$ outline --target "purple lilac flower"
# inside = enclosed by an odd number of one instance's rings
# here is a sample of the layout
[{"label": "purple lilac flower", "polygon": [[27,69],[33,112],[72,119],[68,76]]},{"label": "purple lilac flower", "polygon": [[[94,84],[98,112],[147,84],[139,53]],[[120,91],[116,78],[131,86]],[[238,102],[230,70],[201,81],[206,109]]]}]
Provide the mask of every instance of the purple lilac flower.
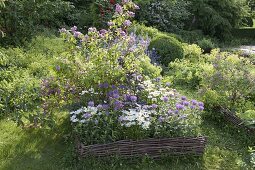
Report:
[{"label": "purple lilac flower", "polygon": [[169,109],[167,113],[170,115],[173,113],[172,109]]},{"label": "purple lilac flower", "polygon": [[102,106],[104,110],[107,110],[109,107],[109,105],[107,104],[103,104]]},{"label": "purple lilac flower", "polygon": [[62,33],[66,33],[68,31],[64,28],[62,28],[58,30],[60,31],[58,32]]},{"label": "purple lilac flower", "polygon": [[60,71],[60,66],[58,64],[56,67],[57,72],[58,71]]},{"label": "purple lilac flower", "polygon": [[113,26],[115,24],[111,21],[109,22],[107,22],[108,27],[109,26]]},{"label": "purple lilac flower", "polygon": [[182,96],[181,99],[181,100],[185,100],[183,101],[187,100],[187,97],[186,96]]},{"label": "purple lilac flower", "polygon": [[195,107],[196,106],[192,105],[191,104],[190,109],[195,109]]},{"label": "purple lilac flower", "polygon": [[87,119],[91,117],[92,116],[91,113],[86,113],[82,116],[86,119]]},{"label": "purple lilac flower", "polygon": [[98,30],[94,27],[90,27],[88,30],[88,32],[96,32]]},{"label": "purple lilac flower", "polygon": [[176,104],[176,109],[179,110],[183,110],[185,108],[184,105],[180,104]]},{"label": "purple lilac flower", "polygon": [[183,104],[185,106],[189,106],[190,103],[188,101],[184,101]]},{"label": "purple lilac flower", "polygon": [[123,24],[125,25],[123,26],[129,27],[131,25],[131,21],[129,20],[125,20]]},{"label": "purple lilac flower", "polygon": [[75,32],[77,30],[77,26],[73,26],[71,29],[72,32]]},{"label": "purple lilac flower", "polygon": [[131,11],[129,11],[127,12],[130,17],[135,17],[135,13]]},{"label": "purple lilac flower", "polygon": [[158,120],[161,124],[164,120],[164,119],[161,115],[158,119]]},{"label": "purple lilac flower", "polygon": [[99,33],[105,35],[108,31],[104,29],[102,29],[98,32],[101,32]]},{"label": "purple lilac flower", "polygon": [[191,100],[192,105],[197,105],[199,103],[195,100]]},{"label": "purple lilac flower", "polygon": [[124,13],[123,12],[123,9],[121,5],[117,4],[116,5],[115,11],[120,14]]},{"label": "purple lilac flower", "polygon": [[140,9],[140,7],[139,6],[135,4],[134,7],[136,10]]},{"label": "purple lilac flower", "polygon": [[170,81],[169,83],[168,81],[166,84],[167,87],[170,87],[171,85]]},{"label": "purple lilac flower", "polygon": [[144,76],[138,75],[137,78],[138,81],[141,81],[143,77]]},{"label": "purple lilac flower", "polygon": [[130,95],[128,94],[123,94],[123,99],[126,101],[130,100]]},{"label": "purple lilac flower", "polygon": [[125,35],[126,37],[126,32],[125,31],[121,31],[120,34],[120,35],[124,37]]},{"label": "purple lilac flower", "polygon": [[202,111],[204,110],[204,107],[203,106],[199,106],[199,110]]},{"label": "purple lilac flower", "polygon": [[129,2],[129,0],[122,0],[122,3],[125,4]]},{"label": "purple lilac flower", "polygon": [[81,32],[77,31],[74,32],[74,37],[76,37],[76,38],[80,36],[81,34]]},{"label": "purple lilac flower", "polygon": [[187,118],[187,115],[181,115],[179,118],[179,119],[183,119]]},{"label": "purple lilac flower", "polygon": [[121,89],[125,89],[127,87],[124,85],[120,85],[119,88]]},{"label": "purple lilac flower", "polygon": [[142,106],[142,108],[146,110],[150,107],[148,105],[146,105]]},{"label": "purple lilac flower", "polygon": [[116,89],[117,87],[114,85],[111,86],[112,89]]},{"label": "purple lilac flower", "polygon": [[204,107],[204,103],[202,102],[198,102],[198,106]]},{"label": "purple lilac flower", "polygon": [[154,80],[157,82],[158,82],[162,79],[159,77],[158,77]]},{"label": "purple lilac flower", "polygon": [[167,102],[169,101],[169,98],[167,96],[163,96],[162,99],[162,101]]},{"label": "purple lilac flower", "polygon": [[179,110],[175,110],[174,113],[177,114],[179,113]]},{"label": "purple lilac flower", "polygon": [[114,110],[118,110],[122,109],[124,105],[123,105],[121,101],[115,101],[114,104]]},{"label": "purple lilac flower", "polygon": [[153,109],[155,109],[159,106],[156,104],[152,104],[151,107]]},{"label": "purple lilac flower", "polygon": [[107,83],[102,83],[98,85],[100,89],[101,88],[108,88],[109,86],[109,84]]},{"label": "purple lilac flower", "polygon": [[93,107],[94,107],[94,101],[89,101],[88,104],[88,106]]},{"label": "purple lilac flower", "polygon": [[99,104],[97,107],[98,110],[102,110],[103,109],[103,105]]},{"label": "purple lilac flower", "polygon": [[137,97],[135,96],[130,96],[130,101],[135,102],[137,101]]}]

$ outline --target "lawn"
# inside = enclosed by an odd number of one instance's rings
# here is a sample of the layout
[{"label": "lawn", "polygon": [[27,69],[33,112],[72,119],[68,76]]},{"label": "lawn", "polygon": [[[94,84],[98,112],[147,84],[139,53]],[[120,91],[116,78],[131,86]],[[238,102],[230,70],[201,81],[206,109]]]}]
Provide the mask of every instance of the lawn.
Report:
[{"label": "lawn", "polygon": [[224,169],[228,170],[241,169],[249,169],[249,159],[248,146],[252,146],[252,141],[241,135],[245,133],[236,133],[236,129],[230,128],[222,124],[212,121],[205,120],[202,124],[201,130],[204,135],[208,137],[208,143],[205,154],[201,157],[170,157],[159,161],[143,160],[135,161],[135,163],[127,161],[115,160],[99,160],[101,161],[90,160],[76,161],[73,150],[72,151],[73,145],[62,136],[68,135],[65,131],[66,126],[65,124],[64,117],[59,120],[59,125],[57,129],[44,131],[40,129],[36,130],[23,130],[10,121],[4,120],[0,121],[0,127],[1,131],[0,136],[0,170],[29,170],[68,169]]}]

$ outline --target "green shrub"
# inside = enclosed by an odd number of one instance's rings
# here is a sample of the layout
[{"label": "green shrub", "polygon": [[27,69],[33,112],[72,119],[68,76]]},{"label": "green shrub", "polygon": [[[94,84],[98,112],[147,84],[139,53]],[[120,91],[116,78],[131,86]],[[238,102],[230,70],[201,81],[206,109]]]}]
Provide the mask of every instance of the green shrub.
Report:
[{"label": "green shrub", "polygon": [[[249,60],[245,58],[241,57],[237,55],[226,53],[220,53],[217,51],[213,51],[212,54],[206,56],[208,64],[212,67],[211,71],[204,71],[202,74],[202,79],[201,84],[200,93],[204,98],[205,102],[212,107],[219,106],[227,107],[233,110],[238,110],[242,112],[247,109],[243,107],[245,106],[250,108],[248,109],[252,109],[252,105],[248,106],[248,102],[254,102],[250,96],[253,96],[255,91],[254,81],[255,79],[255,74],[251,71],[253,66]],[[211,95],[214,99],[217,96],[214,103],[211,102]]]},{"label": "green shrub", "polygon": [[214,47],[215,49],[215,46],[213,42],[212,43],[211,39],[203,38],[202,40],[198,41],[198,45],[203,49],[204,53],[210,53],[210,52]]},{"label": "green shrub", "polygon": [[34,34],[38,31],[40,27],[57,28],[64,24],[68,13],[70,12],[73,7],[70,2],[59,0],[43,0],[38,1],[32,0],[19,0],[15,1],[5,1],[5,8],[1,9],[0,16],[0,29],[5,33],[5,37],[0,39],[0,43],[6,45],[18,45],[22,44],[26,41],[31,39]]},{"label": "green shrub", "polygon": [[190,12],[188,10],[189,2],[181,0],[176,1],[168,0],[156,1],[149,0],[151,1],[147,1],[139,2],[142,10],[138,11],[138,15],[137,17],[139,21],[144,23],[147,25],[152,25],[159,29],[159,30],[169,32],[174,32],[176,31],[184,28],[185,22],[188,18],[190,16]]},{"label": "green shrub", "polygon": [[137,34],[138,35],[144,36],[148,36],[148,37],[152,38],[160,34],[160,31],[157,29],[152,27],[148,27],[144,25],[138,24],[134,24],[129,30],[129,32],[133,32]]},{"label": "green shrub", "polygon": [[200,60],[202,53],[203,52],[201,48],[196,44],[189,44],[183,43],[183,46],[185,59],[192,60],[190,61],[196,62]]},{"label": "green shrub", "polygon": [[[52,92],[43,93],[42,88],[48,77],[56,77],[56,74],[59,70],[59,63],[61,59],[61,53],[65,50],[66,46],[62,39],[54,37],[47,37],[39,36],[34,38],[31,43],[26,45],[27,47],[22,49],[18,48],[0,49],[0,113],[0,117],[5,116],[23,126],[30,125],[38,126],[51,125],[53,121],[52,112],[43,113],[48,106],[46,105],[48,100],[60,102],[64,99],[59,100],[59,96]],[[57,79],[53,79],[55,84],[58,83],[57,85],[61,83]],[[69,95],[60,93],[63,95],[67,97]]]},{"label": "green shrub", "polygon": [[177,58],[183,58],[184,56],[184,51],[182,47],[182,44],[176,39],[172,37],[164,35],[160,35],[152,39],[152,40],[149,46],[150,49],[156,48],[155,49],[160,57],[160,61],[162,65],[167,66],[172,61],[173,61]]},{"label": "green shrub", "polygon": [[204,35],[202,31],[201,30],[197,30],[189,31],[181,30],[176,33],[182,38],[184,42],[191,43],[197,43],[198,41],[203,39]]}]

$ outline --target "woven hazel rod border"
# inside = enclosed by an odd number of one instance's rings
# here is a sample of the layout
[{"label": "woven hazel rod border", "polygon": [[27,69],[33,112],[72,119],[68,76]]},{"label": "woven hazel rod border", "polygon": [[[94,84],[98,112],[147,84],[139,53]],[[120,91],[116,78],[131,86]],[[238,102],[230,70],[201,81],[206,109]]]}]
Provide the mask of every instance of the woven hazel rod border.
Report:
[{"label": "woven hazel rod border", "polygon": [[250,128],[244,124],[243,120],[237,116],[228,109],[224,108],[221,108],[221,112],[223,115],[225,120],[232,124],[233,125],[238,128],[244,129],[247,133],[254,134],[255,134],[255,129],[251,128]]},{"label": "woven hazel rod border", "polygon": [[90,145],[86,146],[82,144],[79,145],[78,151],[81,157],[90,157],[88,156],[101,157],[114,156],[116,155],[125,158],[141,157],[146,155],[152,158],[158,158],[164,155],[187,155],[185,154],[201,155],[203,154],[207,142],[206,137],[196,137],[195,138],[189,137],[170,138],[156,139],[153,138],[136,141],[130,140],[121,140],[116,142],[105,144],[100,144]]}]

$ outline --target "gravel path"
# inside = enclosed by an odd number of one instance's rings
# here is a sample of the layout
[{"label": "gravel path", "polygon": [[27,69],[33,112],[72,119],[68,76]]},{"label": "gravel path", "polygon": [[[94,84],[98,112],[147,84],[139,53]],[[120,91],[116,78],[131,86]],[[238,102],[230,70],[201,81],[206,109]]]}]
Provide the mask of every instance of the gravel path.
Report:
[{"label": "gravel path", "polygon": [[237,50],[242,51],[243,55],[255,55],[255,46],[239,46],[241,47],[234,49]]}]

